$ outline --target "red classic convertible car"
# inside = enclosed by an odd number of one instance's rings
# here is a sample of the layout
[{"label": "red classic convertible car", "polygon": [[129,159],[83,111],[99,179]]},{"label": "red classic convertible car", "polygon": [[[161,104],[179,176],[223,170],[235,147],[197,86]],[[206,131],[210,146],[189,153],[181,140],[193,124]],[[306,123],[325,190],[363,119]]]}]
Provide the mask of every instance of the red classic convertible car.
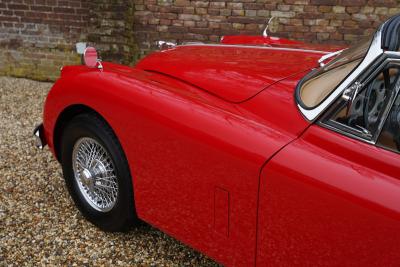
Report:
[{"label": "red classic convertible car", "polygon": [[141,219],[228,266],[400,266],[400,261],[400,39],[400,15],[387,21],[369,38],[347,49],[336,51],[331,47],[319,46],[270,37],[226,36],[220,44],[189,43],[177,46],[162,42],[162,49],[146,57],[133,67],[98,61],[94,48],[87,48],[84,57],[86,65],[63,67],[61,76],[49,93],[44,108],[44,121],[35,131],[39,148],[47,144],[61,165],[68,189],[78,208],[87,219],[104,231],[122,231]]}]

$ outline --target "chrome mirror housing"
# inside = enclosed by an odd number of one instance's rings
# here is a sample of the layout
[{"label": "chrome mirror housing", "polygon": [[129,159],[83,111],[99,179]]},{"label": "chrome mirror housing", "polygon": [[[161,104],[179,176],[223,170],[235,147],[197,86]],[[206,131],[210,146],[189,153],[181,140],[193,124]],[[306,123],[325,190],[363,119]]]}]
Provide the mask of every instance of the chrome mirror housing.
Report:
[{"label": "chrome mirror housing", "polygon": [[164,50],[170,49],[175,47],[178,44],[171,42],[163,41],[159,41],[155,44],[157,44],[157,46],[161,51]]},{"label": "chrome mirror housing", "polygon": [[348,116],[351,109],[353,105],[355,99],[358,93],[363,86],[360,82],[356,81],[352,86],[344,90],[341,98],[347,102],[347,113],[346,115]]},{"label": "chrome mirror housing", "polygon": [[98,54],[95,48],[93,47],[87,47],[84,52],[83,55],[84,64],[88,67],[91,68],[97,68],[101,69],[103,68],[101,62],[102,61],[98,58]]}]

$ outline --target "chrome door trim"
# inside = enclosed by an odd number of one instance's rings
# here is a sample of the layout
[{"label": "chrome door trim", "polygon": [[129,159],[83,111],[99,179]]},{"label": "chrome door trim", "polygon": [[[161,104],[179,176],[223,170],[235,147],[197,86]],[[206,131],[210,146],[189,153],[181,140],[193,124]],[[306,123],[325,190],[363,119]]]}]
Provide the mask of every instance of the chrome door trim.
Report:
[{"label": "chrome door trim", "polygon": [[[392,108],[400,92],[400,77],[394,86],[394,92],[385,109],[380,122],[374,135],[370,138],[364,137],[362,131],[348,126],[335,121],[331,121],[330,125],[327,121],[327,117],[331,114],[325,114],[322,118],[318,120],[317,124],[323,127],[331,130],[346,136],[369,144],[376,145],[382,130],[384,126]],[[368,75],[368,77],[363,77],[363,83],[365,84],[369,83],[374,76],[381,71],[386,66],[395,65],[399,66],[400,71],[400,53],[398,52],[383,53],[387,56],[394,56],[398,58],[387,58],[379,63]]]},{"label": "chrome door trim", "polygon": [[315,108],[311,109],[306,109],[302,108],[298,103],[297,106],[304,117],[309,121],[313,121],[319,117],[342,93],[345,89],[357,79],[370,65],[384,53],[383,49],[381,47],[382,32],[383,24],[380,28],[375,34],[367,54],[362,62],[358,66],[328,97],[319,105]]}]

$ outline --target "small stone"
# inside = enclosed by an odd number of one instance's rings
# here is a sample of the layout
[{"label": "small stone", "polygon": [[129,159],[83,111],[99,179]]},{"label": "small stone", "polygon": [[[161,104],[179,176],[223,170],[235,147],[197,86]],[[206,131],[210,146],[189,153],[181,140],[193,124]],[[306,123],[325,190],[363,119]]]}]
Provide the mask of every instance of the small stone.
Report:
[{"label": "small stone", "polygon": [[61,168],[48,149],[40,151],[34,148],[31,136],[33,126],[42,120],[43,103],[52,84],[16,78],[0,77],[0,193],[0,252],[0,266],[133,266],[218,266],[215,262],[159,231],[147,225],[141,226],[123,234],[112,234],[102,232],[83,218],[73,203],[61,174]]}]

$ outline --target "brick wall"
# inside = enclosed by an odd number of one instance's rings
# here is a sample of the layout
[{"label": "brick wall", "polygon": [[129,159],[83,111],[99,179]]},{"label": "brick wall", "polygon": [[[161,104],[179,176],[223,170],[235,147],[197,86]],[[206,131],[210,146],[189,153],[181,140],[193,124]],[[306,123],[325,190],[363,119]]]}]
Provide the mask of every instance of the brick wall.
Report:
[{"label": "brick wall", "polygon": [[88,18],[87,13],[88,5],[83,1],[67,1],[45,0],[26,1],[18,0],[0,0],[0,73],[7,75],[20,76],[25,76],[41,80],[52,79],[56,77],[59,67],[63,64],[75,64],[80,62],[79,58],[72,50],[71,43],[84,37],[83,30],[88,24]]},{"label": "brick wall", "polygon": [[272,35],[314,42],[350,43],[360,37],[368,34],[389,16],[400,12],[400,0],[235,0],[229,1],[147,0],[0,0],[0,75],[9,75],[44,80],[52,80],[57,79],[61,65],[80,63],[80,56],[75,53],[75,43],[82,40],[99,48],[103,59],[132,65],[138,57],[148,53],[154,49],[156,40],[165,40],[178,42],[191,41],[218,42],[221,36],[232,34],[260,35],[265,25],[266,18],[273,16],[277,17],[276,33]]},{"label": "brick wall", "polygon": [[118,62],[125,64],[132,64],[136,61],[139,54],[137,45],[135,40],[134,29],[134,0],[91,0],[92,4],[89,11],[90,22],[87,31],[87,36],[86,41],[93,45],[98,49],[103,60]]},{"label": "brick wall", "polygon": [[178,0],[174,1],[168,0],[161,1],[153,0],[136,0],[135,26],[137,39],[143,54],[154,49],[155,40],[187,41],[218,42],[221,36],[232,34],[260,34],[265,26],[266,18],[273,16],[277,18],[278,23],[277,32],[272,35],[311,42],[328,43],[350,43],[362,36],[370,34],[383,21],[389,16],[400,13],[400,0],[253,0],[223,1],[200,1]]},{"label": "brick wall", "polygon": [[133,1],[118,0],[0,0],[0,75],[8,75],[20,77],[27,77],[39,80],[55,80],[59,75],[60,66],[72,64],[80,64],[81,60],[79,55],[75,51],[75,44],[80,41],[95,45],[100,48],[105,59],[117,61],[128,64],[135,58],[137,48],[133,39]]}]

